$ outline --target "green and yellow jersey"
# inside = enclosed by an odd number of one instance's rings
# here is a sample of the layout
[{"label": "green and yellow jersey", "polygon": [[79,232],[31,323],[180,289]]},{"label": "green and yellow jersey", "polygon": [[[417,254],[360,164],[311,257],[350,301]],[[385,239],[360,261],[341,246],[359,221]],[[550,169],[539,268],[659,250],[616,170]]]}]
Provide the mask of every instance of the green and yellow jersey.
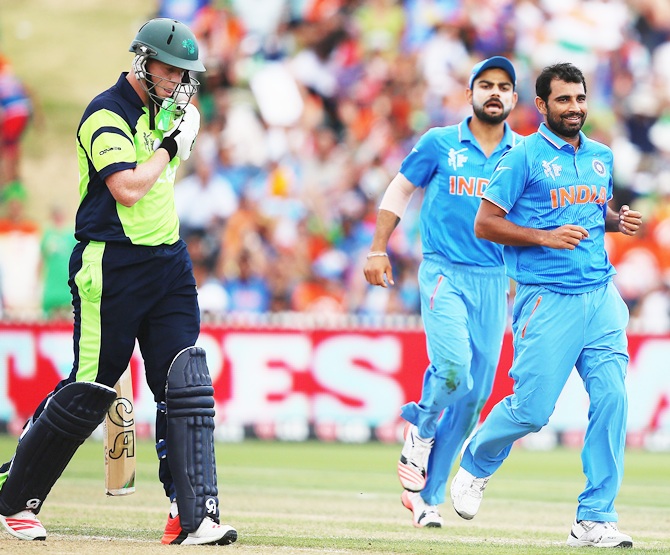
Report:
[{"label": "green and yellow jersey", "polygon": [[179,238],[179,223],[174,202],[173,188],[179,163],[179,157],[173,158],[150,191],[130,208],[116,202],[105,183],[106,178],[116,172],[133,168],[145,161],[153,154],[154,140],[163,138],[163,131],[150,128],[150,119],[148,109],[127,80],[126,73],[122,73],[116,84],[93,99],[84,112],[77,134],[77,151],[80,177],[79,184],[80,203],[76,217],[75,237],[80,241],[111,242],[151,246],[175,243]]}]

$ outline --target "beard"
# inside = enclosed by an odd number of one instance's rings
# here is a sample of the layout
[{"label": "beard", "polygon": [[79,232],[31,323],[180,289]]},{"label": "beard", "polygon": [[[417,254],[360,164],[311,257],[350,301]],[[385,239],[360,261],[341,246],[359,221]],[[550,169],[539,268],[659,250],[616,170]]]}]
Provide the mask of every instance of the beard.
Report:
[{"label": "beard", "polygon": [[558,136],[569,138],[573,138],[577,136],[585,123],[586,117],[585,113],[580,113],[580,121],[577,123],[568,123],[559,115],[552,114],[552,112],[548,110],[546,120],[547,126]]},{"label": "beard", "polygon": [[488,124],[495,125],[500,123],[506,120],[512,108],[505,109],[504,105],[500,103],[502,109],[500,113],[496,115],[492,115],[486,111],[486,104],[482,105],[473,105],[473,111],[476,117],[481,121]]}]

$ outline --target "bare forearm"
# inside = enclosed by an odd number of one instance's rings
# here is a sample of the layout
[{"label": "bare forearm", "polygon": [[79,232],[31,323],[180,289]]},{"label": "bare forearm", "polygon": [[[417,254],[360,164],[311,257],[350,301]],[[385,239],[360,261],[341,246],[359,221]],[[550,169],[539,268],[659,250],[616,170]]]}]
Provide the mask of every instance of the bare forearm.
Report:
[{"label": "bare forearm", "polygon": [[584,238],[588,237],[588,231],[583,227],[571,224],[567,224],[554,229],[546,230],[520,226],[508,220],[504,211],[484,199],[475,219],[475,233],[477,237],[508,246],[541,246],[551,248],[573,250]]},{"label": "bare forearm", "polygon": [[385,251],[389,240],[392,233],[395,229],[400,221],[400,218],[394,213],[384,209],[380,209],[378,213],[375,230],[370,249],[372,251]]},{"label": "bare forearm", "polygon": [[495,216],[489,216],[485,218],[477,218],[475,222],[475,233],[478,238],[487,240],[501,244],[512,246],[530,246],[543,245],[546,239],[546,231],[538,229],[523,227],[516,224],[504,218]]},{"label": "bare forearm", "polygon": [[394,283],[391,263],[386,251],[387,245],[391,235],[401,218],[394,213],[384,209],[380,209],[377,216],[375,231],[364,269],[364,274],[368,283],[386,288]]},{"label": "bare forearm", "polygon": [[619,230],[620,217],[618,212],[614,211],[610,206],[607,206],[607,209],[605,221],[605,228],[606,232],[618,232]]}]

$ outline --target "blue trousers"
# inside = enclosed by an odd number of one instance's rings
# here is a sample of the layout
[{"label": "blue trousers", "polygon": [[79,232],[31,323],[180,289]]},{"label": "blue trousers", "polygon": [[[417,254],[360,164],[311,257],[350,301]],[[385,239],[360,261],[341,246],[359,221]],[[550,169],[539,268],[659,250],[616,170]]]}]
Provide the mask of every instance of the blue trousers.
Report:
[{"label": "blue trousers", "polygon": [[475,476],[486,477],[494,473],[509,454],[514,441],[545,426],[554,410],[556,402],[573,368],[577,369],[589,396],[588,423],[582,455],[583,471],[586,477],[586,486],[578,498],[577,518],[581,520],[618,521],[614,503],[622,481],[627,417],[627,398],[625,378],[628,361],[626,329],[628,321],[628,310],[614,285],[610,283],[594,291],[575,295],[559,294],[538,286],[519,285],[515,301],[513,323],[515,356],[510,375],[514,381],[513,393],[497,404],[469,443],[463,455],[461,466]]},{"label": "blue trousers", "polygon": [[453,264],[437,256],[426,256],[422,262],[419,270],[422,316],[426,336],[429,364],[424,374],[421,400],[403,405],[400,413],[404,419],[418,426],[419,434],[426,438],[435,437],[435,442],[428,462],[426,486],[421,493],[426,503],[433,505],[444,503],[446,484],[452,467],[464,443],[477,423],[482,409],[491,392],[507,320],[507,297],[509,282],[503,267],[485,268]]}]

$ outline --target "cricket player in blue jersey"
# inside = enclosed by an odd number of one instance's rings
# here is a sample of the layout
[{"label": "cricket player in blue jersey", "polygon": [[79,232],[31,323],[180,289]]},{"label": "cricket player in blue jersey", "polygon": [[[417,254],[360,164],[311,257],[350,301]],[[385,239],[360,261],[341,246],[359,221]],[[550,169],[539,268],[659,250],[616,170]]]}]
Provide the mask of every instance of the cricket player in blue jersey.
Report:
[{"label": "cricket player in blue jersey", "polygon": [[539,129],[501,159],[489,184],[475,220],[476,236],[503,244],[507,273],[518,283],[513,312],[514,360],[510,373],[514,381],[513,394],[498,402],[467,446],[450,490],[455,511],[466,520],[475,517],[490,476],[501,466],[515,441],[546,426],[573,367],[579,374],[591,399],[582,456],[586,487],[579,496],[576,517],[567,540],[568,546],[632,547],[632,538],[617,529],[618,515],[613,505],[622,481],[627,414],[626,374],[628,360],[626,332],[628,310],[611,280],[615,273],[604,247],[605,231],[635,235],[641,224],[641,214],[623,205],[617,213],[608,206],[613,194],[613,157],[610,148],[586,137],[581,130],[587,116],[586,84],[582,72],[569,62],[545,67],[536,80],[536,108],[545,118]]},{"label": "cricket player in blue jersey", "polygon": [[508,279],[505,274],[501,246],[474,237],[473,223],[484,190],[500,157],[524,138],[512,131],[505,121],[517,101],[515,68],[507,58],[497,56],[480,62],[473,68],[465,94],[474,114],[456,125],[431,129],[422,136],[403,162],[399,172],[391,182],[381,202],[374,236],[364,271],[368,283],[385,287],[393,284],[392,268],[386,249],[390,236],[402,217],[412,194],[418,188],[425,189],[420,218],[423,258],[419,271],[421,310],[427,341],[429,364],[424,374],[421,400],[403,405],[401,415],[406,420],[405,441],[398,464],[398,475],[404,490],[401,498],[403,505],[413,513],[415,527],[440,527],[444,522],[436,506],[444,502],[447,479],[456,457],[475,425],[492,388],[507,320]]},{"label": "cricket player in blue jersey", "polygon": [[189,72],[205,72],[194,33],[180,21],[158,17],[145,23],[138,31],[128,50],[134,54],[131,71],[122,73],[115,84],[97,96],[86,107],[77,132],[80,204],[76,216],[75,236],[78,241],[70,258],[69,272],[74,312],[74,363],[70,374],[44,399],[26,425],[12,460],[0,466],[0,525],[18,540],[46,540],[46,531],[37,516],[50,491],[80,445],[102,422],[116,394],[113,387],[129,364],[137,340],[144,360],[146,380],[157,404],[156,425],[158,476],[171,505],[161,543],[188,545],[212,544],[227,545],[237,540],[237,530],[220,522],[214,444],[214,393],[204,350],[195,346],[200,330],[198,299],[191,259],[180,235],[174,200],[174,182],[180,162],[188,159],[200,127],[200,113],[191,100],[199,85]]}]

